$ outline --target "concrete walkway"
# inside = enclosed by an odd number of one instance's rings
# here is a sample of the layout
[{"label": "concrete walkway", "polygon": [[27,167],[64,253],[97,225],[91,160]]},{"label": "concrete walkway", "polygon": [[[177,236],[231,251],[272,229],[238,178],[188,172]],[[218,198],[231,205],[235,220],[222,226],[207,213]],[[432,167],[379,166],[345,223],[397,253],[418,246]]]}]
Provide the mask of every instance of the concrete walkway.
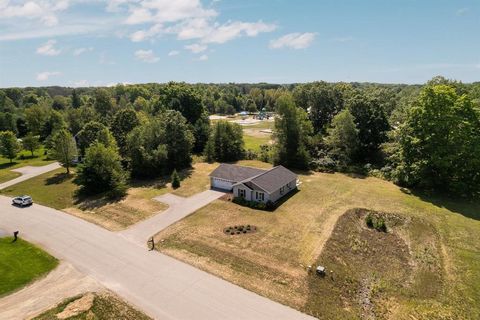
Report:
[{"label": "concrete walkway", "polygon": [[56,269],[50,272],[47,276],[20,290],[0,299],[0,320],[19,320],[28,319],[37,315],[60,303],[67,298],[75,296],[86,292],[97,291],[103,288],[94,280],[82,274],[68,263],[62,262]]},{"label": "concrete walkway", "polygon": [[180,197],[169,193],[155,198],[154,199],[169,205],[168,209],[150,218],[136,224],[125,230],[119,232],[120,235],[140,245],[145,246],[149,238],[174,223],[189,215],[213,201],[221,197],[225,193],[213,190],[206,190],[206,191],[196,194],[188,198]]},{"label": "concrete walkway", "polygon": [[248,320],[277,319],[281,320],[312,319],[311,317],[239,287],[193,267],[157,252],[149,252],[145,249],[117,234],[75,217],[53,209],[35,204],[27,208],[19,208],[10,205],[10,198],[0,196],[0,227],[11,233],[14,230],[19,230],[21,237],[39,245],[53,255],[68,262],[85,275],[89,276],[156,319],[167,320],[197,319]]},{"label": "concrete walkway", "polygon": [[32,178],[39,175],[52,171],[61,167],[59,163],[57,162],[51,164],[43,166],[26,166],[11,170],[11,171],[18,172],[23,175],[19,177],[0,184],[0,190],[4,189],[8,187],[21,182]]}]

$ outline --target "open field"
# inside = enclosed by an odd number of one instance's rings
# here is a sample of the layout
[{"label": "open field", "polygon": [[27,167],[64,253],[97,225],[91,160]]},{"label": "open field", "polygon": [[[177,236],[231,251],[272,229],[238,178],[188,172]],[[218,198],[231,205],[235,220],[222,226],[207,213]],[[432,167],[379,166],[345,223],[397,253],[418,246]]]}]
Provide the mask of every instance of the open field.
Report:
[{"label": "open field", "polygon": [[13,179],[21,175],[19,173],[10,171],[10,170],[25,166],[42,166],[54,162],[54,160],[49,160],[44,154],[44,149],[40,148],[34,152],[34,157],[31,156],[31,152],[23,150],[18,154],[17,158],[10,162],[10,160],[0,156],[0,183]]},{"label": "open field", "polygon": [[67,299],[55,307],[34,318],[34,320],[45,320],[68,319],[82,320],[97,319],[124,319],[147,320],[151,318],[128,304],[113,294],[108,292],[103,292],[99,293],[89,293]]},{"label": "open field", "polygon": [[58,261],[47,253],[33,245],[19,238],[15,243],[12,243],[13,237],[0,238],[0,296],[7,294],[22,287],[44,275],[57,266]]},{"label": "open field", "polygon": [[[265,296],[322,318],[368,318],[372,315],[381,319],[385,318],[432,319],[474,319],[480,316],[480,244],[477,239],[480,235],[480,204],[413,195],[390,183],[376,178],[353,177],[341,174],[300,174],[301,190],[272,213],[239,206],[227,201],[217,200],[157,235],[157,248],[161,251]],[[363,228],[360,217],[356,220],[347,215],[338,220],[343,214],[353,208],[365,208],[397,216],[404,222],[401,226],[390,229],[388,234],[377,234]],[[321,282],[307,273],[307,265],[323,264],[334,271],[334,280],[325,279]],[[256,225],[258,232],[237,237],[224,235],[222,231],[227,225]],[[322,297],[327,294],[333,296],[323,299],[332,303],[322,302]],[[390,256],[390,264],[381,264]]]}]

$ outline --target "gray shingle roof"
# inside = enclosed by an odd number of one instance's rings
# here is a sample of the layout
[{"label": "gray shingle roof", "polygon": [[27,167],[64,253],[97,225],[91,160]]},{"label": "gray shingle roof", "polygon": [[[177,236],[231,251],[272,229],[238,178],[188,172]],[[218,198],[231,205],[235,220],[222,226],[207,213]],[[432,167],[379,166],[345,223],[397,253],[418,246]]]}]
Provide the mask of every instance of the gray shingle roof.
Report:
[{"label": "gray shingle roof", "polygon": [[236,182],[242,181],[246,179],[251,178],[260,174],[267,172],[268,171],[256,168],[222,163],[213,171],[208,176]]},{"label": "gray shingle roof", "polygon": [[257,186],[267,192],[272,193],[284,186],[293,180],[297,180],[297,175],[283,166],[278,166],[271,169],[264,173],[258,175],[241,182],[245,184],[248,183],[250,188],[256,189],[252,184]]},{"label": "gray shingle roof", "polygon": [[293,180],[297,180],[297,175],[281,165],[268,170],[258,169],[256,168],[222,163],[212,172],[211,172],[209,176],[232,181],[236,183],[242,183],[253,190],[262,190],[269,193],[272,193]]}]

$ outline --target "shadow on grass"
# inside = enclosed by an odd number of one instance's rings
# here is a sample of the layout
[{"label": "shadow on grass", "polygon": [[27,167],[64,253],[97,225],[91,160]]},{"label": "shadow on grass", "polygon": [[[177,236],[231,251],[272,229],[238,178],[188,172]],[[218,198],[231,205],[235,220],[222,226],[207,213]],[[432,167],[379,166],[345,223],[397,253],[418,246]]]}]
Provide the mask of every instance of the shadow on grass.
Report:
[{"label": "shadow on grass", "polygon": [[74,177],[74,175],[70,173],[71,174],[63,173],[58,173],[53,176],[46,179],[45,181],[45,185],[61,184],[62,183]]},{"label": "shadow on grass", "polygon": [[444,208],[456,213],[460,214],[468,218],[476,220],[480,220],[480,199],[469,199],[456,197],[446,194],[437,193],[429,192],[421,190],[409,189],[402,188],[401,191],[407,194],[410,194],[415,196],[426,202],[428,202],[440,208]]},{"label": "shadow on grass", "polygon": [[[140,188],[152,188],[161,189],[167,187],[167,184],[171,182],[171,174],[152,178],[147,177],[141,178],[132,178],[129,182],[129,187]],[[194,168],[188,168],[182,170],[178,172],[181,182],[182,181],[192,176],[193,172],[194,172]]]},{"label": "shadow on grass", "polygon": [[76,191],[75,197],[74,204],[78,206],[79,209],[84,210],[93,210],[112,204],[118,203],[126,197],[126,194],[121,196],[113,197],[107,195],[107,194],[94,195],[90,195],[80,192],[82,191]]},{"label": "shadow on grass", "polygon": [[13,162],[9,162],[0,164],[0,170],[3,169],[7,169],[19,163],[14,161]]}]

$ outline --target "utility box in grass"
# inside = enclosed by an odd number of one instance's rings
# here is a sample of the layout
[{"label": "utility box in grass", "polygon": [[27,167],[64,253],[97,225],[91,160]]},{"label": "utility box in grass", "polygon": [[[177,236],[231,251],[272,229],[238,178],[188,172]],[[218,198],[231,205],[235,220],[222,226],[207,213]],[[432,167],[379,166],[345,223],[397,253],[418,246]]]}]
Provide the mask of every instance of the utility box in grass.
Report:
[{"label": "utility box in grass", "polygon": [[326,271],[325,267],[321,266],[318,266],[316,269],[316,274],[322,277],[325,276],[326,272]]}]

